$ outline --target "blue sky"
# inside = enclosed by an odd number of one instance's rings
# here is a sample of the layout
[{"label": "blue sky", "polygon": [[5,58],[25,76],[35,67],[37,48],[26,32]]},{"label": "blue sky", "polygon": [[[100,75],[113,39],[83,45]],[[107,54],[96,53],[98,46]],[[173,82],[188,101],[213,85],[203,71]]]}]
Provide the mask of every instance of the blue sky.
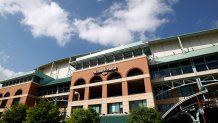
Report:
[{"label": "blue sky", "polygon": [[206,0],[208,1],[198,0],[18,0],[1,0],[0,3],[0,79],[7,77],[15,73],[28,71],[52,61],[79,54],[100,50],[140,40],[149,40],[177,35],[216,28],[218,27],[218,16],[217,12],[218,4],[218,0]]}]

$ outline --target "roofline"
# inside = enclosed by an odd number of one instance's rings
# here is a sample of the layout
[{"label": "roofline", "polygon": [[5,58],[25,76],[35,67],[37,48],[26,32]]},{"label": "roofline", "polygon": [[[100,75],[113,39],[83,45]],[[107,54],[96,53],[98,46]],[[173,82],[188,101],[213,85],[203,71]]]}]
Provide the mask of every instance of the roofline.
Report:
[{"label": "roofline", "polygon": [[175,36],[164,38],[159,39],[155,40],[152,40],[148,41],[148,44],[155,44],[169,41],[178,40],[178,37],[180,37],[180,39],[188,38],[198,36],[209,34],[216,33],[218,33],[218,28],[214,28],[214,29],[205,30],[196,32],[189,33]]},{"label": "roofline", "polygon": [[39,69],[44,68],[48,66],[52,65],[53,62],[57,63],[61,63],[62,62],[67,61],[71,58],[75,58],[75,60],[78,56],[79,57],[90,54],[91,53],[86,53],[82,54],[79,54],[74,56],[68,57],[61,59],[50,62],[46,64],[40,66],[34,69]]}]

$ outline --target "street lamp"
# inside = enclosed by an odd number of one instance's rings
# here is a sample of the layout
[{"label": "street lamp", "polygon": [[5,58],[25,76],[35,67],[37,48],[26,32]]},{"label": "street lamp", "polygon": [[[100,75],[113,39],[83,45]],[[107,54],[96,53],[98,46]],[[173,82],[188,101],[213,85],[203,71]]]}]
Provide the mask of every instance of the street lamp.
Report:
[{"label": "street lamp", "polygon": [[77,99],[79,102],[80,98],[80,93],[76,91],[73,93],[76,95],[78,95],[78,99]]}]

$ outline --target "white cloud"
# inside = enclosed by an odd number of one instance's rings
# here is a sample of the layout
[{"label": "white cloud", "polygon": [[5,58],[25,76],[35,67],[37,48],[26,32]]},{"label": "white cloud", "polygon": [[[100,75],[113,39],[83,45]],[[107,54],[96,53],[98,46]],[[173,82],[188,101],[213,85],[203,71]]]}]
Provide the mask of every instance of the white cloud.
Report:
[{"label": "white cloud", "polygon": [[154,36],[154,32],[161,26],[171,21],[164,15],[168,15],[173,12],[172,5],[178,1],[176,0],[165,0],[167,1],[159,0],[126,0],[125,3],[115,3],[108,9],[104,12],[102,16],[95,18],[90,17],[83,20],[81,19],[75,19],[73,23],[75,27],[74,27],[77,31],[79,37],[86,40],[94,43],[98,43],[104,45],[113,45],[115,46],[121,44],[125,44],[134,40],[145,39],[149,38],[150,35]]},{"label": "white cloud", "polygon": [[15,74],[15,72],[9,69],[5,68],[0,64],[0,81],[5,79]]},{"label": "white cloud", "polygon": [[0,3],[0,13],[3,17],[7,14],[15,14],[19,13],[23,15],[21,22],[24,25],[28,26],[34,37],[38,37],[45,36],[50,37],[56,39],[58,44],[62,46],[66,44],[69,40],[73,33],[72,32],[72,27],[69,20],[68,19],[68,12],[61,8],[57,3],[50,0],[1,0]]},{"label": "white cloud", "polygon": [[213,23],[213,27],[218,28],[218,20]]},{"label": "white cloud", "polygon": [[0,51],[0,63],[2,63],[6,61],[11,57],[7,55],[4,51]]}]

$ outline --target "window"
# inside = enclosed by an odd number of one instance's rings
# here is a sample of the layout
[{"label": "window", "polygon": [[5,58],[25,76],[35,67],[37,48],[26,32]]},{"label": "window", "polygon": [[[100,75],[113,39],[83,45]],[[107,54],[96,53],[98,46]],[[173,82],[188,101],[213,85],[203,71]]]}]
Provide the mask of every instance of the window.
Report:
[{"label": "window", "polygon": [[166,77],[170,76],[170,72],[168,68],[168,64],[164,64],[166,65],[160,65],[159,68],[159,73],[161,77]]},{"label": "window", "polygon": [[133,53],[135,57],[137,56],[141,56],[142,54],[142,49],[138,48],[138,49],[133,50]]},{"label": "window", "polygon": [[101,82],[102,80],[103,79],[99,76],[95,76],[90,80],[90,84],[91,83]]},{"label": "window", "polygon": [[72,114],[74,110],[83,108],[83,106],[72,106],[71,111]]},{"label": "window", "polygon": [[[158,96],[157,95],[156,99],[165,99],[172,98],[172,93],[171,95],[170,91],[165,91],[167,92],[161,93],[164,91],[160,90],[156,90],[156,92]],[[159,94],[161,95],[158,95]]]},{"label": "window", "polygon": [[105,64],[105,58],[103,56],[102,58],[98,58],[98,65]]},{"label": "window", "polygon": [[18,104],[20,102],[20,98],[14,98],[12,104],[13,105]]},{"label": "window", "polygon": [[15,96],[18,95],[22,95],[22,90],[20,88],[15,94]]},{"label": "window", "polygon": [[181,63],[181,67],[183,74],[189,73],[193,73],[193,70],[191,65],[190,60],[186,60],[179,62]]},{"label": "window", "polygon": [[123,54],[121,53],[113,55],[115,56],[115,60],[118,61],[123,59]]},{"label": "window", "polygon": [[121,102],[117,102],[119,103],[109,103],[108,106],[108,114],[114,114],[119,113],[123,113],[123,106]]},{"label": "window", "polygon": [[127,77],[132,76],[142,75],[143,73],[140,69],[136,68],[135,68],[131,70],[130,70],[127,75]]},{"label": "window", "polygon": [[79,79],[75,82],[74,86],[81,85],[85,84],[85,80],[83,79]]},{"label": "window", "polygon": [[169,65],[171,76],[177,75],[181,75],[182,73],[179,62],[175,62],[177,63],[173,63],[169,64]]},{"label": "window", "polygon": [[83,68],[88,68],[89,66],[89,61],[85,61],[84,63],[83,61]]},{"label": "window", "polygon": [[130,101],[129,103],[129,107],[130,111],[131,111],[137,108],[142,108],[147,106],[146,100],[139,100],[135,101]]},{"label": "window", "polygon": [[123,53],[125,59],[130,58],[131,58],[133,54],[132,55],[132,51],[128,51]]},{"label": "window", "polygon": [[118,73],[115,72],[113,73],[108,76],[108,80],[112,80],[121,78],[121,75]]},{"label": "window", "polygon": [[195,66],[197,71],[203,71],[207,70],[206,63],[205,65],[204,58],[202,57],[198,58],[195,58],[194,61]]},{"label": "window", "polygon": [[114,56],[112,55],[108,56],[106,56],[106,62],[109,63],[114,61]]},{"label": "window", "polygon": [[173,105],[174,104],[162,104],[158,105],[158,111],[163,112],[165,112],[170,109]]},{"label": "window", "polygon": [[89,105],[89,107],[93,109],[99,114],[101,114],[101,104],[96,104],[98,105]]},{"label": "window", "polygon": [[78,70],[82,69],[82,64],[81,63],[77,63],[76,66],[76,70]]},{"label": "window", "polygon": [[91,60],[90,61],[90,66],[96,66],[97,64],[97,60],[95,59]]},{"label": "window", "polygon": [[177,91],[180,96],[189,96],[195,93],[194,90],[193,86],[183,86],[185,87],[181,87],[177,89]]}]

